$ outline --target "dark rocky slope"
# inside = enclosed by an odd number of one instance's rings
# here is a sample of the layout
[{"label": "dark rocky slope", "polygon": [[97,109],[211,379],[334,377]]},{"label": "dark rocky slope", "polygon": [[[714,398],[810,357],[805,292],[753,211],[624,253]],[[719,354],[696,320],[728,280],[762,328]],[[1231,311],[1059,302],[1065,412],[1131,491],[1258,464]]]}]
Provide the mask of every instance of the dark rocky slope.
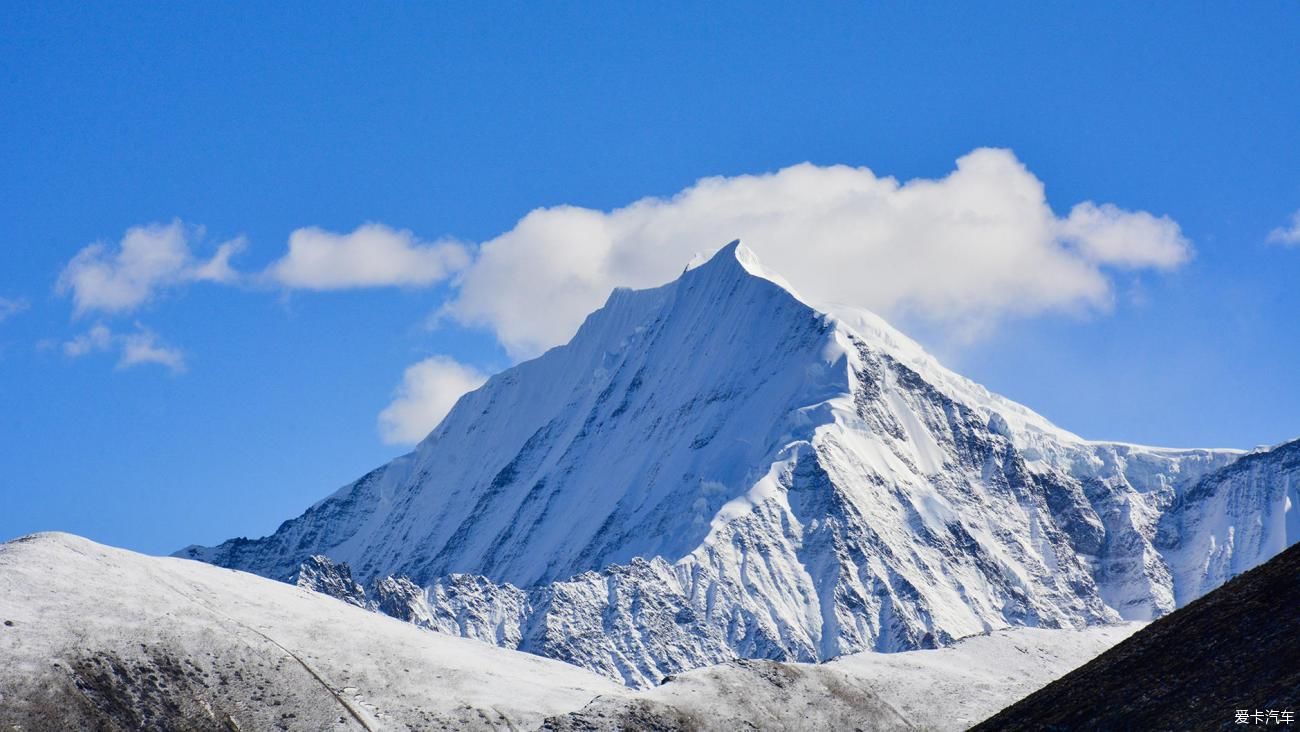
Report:
[{"label": "dark rocky slope", "polygon": [[[1251,713],[1249,725],[1296,729],[1296,725],[1277,724],[1287,711],[1300,716],[1300,546],[1293,546],[1270,561],[1234,579],[1217,590],[1154,623],[1087,664],[978,725],[975,730],[1204,730],[1248,728],[1237,724],[1237,709]],[[1256,712],[1279,711],[1278,717],[1257,722],[1252,715]]]}]

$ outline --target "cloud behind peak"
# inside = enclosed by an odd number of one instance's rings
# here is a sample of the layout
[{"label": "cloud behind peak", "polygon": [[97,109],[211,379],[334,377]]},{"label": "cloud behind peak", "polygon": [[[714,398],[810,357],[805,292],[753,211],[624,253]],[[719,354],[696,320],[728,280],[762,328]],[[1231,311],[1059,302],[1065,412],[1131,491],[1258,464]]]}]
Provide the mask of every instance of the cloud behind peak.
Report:
[{"label": "cloud behind peak", "polygon": [[707,177],[669,198],[648,197],[608,212],[571,206],[537,209],[520,220],[514,228],[480,245],[476,259],[460,277],[458,291],[441,311],[459,323],[491,329],[513,358],[526,358],[564,341],[615,286],[647,287],[671,280],[694,253],[739,238],[810,299],[866,306],[886,316],[913,315],[952,330],[981,330],[1005,318],[1064,311],[1082,312],[1108,309],[1112,300],[1111,271],[1173,270],[1192,256],[1190,244],[1172,219],[1107,203],[1081,202],[1064,219],[1053,214],[1042,183],[1007,149],[980,148],[958,159],[954,170],[942,178],[899,181],[862,167],[797,164],[769,174]]}]

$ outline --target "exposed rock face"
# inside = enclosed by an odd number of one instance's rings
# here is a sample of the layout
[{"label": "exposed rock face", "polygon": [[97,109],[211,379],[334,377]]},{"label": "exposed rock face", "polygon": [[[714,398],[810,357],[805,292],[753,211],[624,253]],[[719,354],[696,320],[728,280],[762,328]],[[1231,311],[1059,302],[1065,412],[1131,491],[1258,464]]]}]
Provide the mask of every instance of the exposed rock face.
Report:
[{"label": "exposed rock face", "polygon": [[[735,244],[671,284],[645,291],[616,290],[568,344],[502,373],[465,397],[417,449],[345,487],[265,538],[183,550],[182,555],[285,580],[301,578],[300,563],[317,554],[348,564],[370,591],[366,603],[416,623],[576,663],[632,685],[651,685],[670,673],[734,658],[817,661],[860,650],[894,651],[937,646],[988,629],[1019,625],[1057,627],[1160,616],[1297,539],[1295,512],[1277,501],[1295,490],[1261,474],[1253,490],[1214,488],[1238,451],[1158,449],[1084,440],[939,365],[915,344],[869,313],[810,307]],[[1289,517],[1249,548],[1204,537],[1263,515]],[[1231,493],[1234,506],[1214,528],[1191,520],[1201,504]],[[1224,571],[1194,572],[1210,556]]]},{"label": "exposed rock face", "polygon": [[349,565],[342,563],[336,563],[322,555],[314,555],[301,564],[297,577],[291,578],[292,584],[339,599],[356,606],[365,608],[369,606],[364,588],[353,580]]}]

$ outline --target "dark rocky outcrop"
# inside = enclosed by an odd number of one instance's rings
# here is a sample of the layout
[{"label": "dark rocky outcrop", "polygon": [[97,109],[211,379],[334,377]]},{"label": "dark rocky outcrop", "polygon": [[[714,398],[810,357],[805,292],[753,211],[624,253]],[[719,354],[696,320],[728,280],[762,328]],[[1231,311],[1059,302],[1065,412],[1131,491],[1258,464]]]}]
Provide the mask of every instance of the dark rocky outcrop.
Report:
[{"label": "dark rocky outcrop", "polygon": [[[1205,730],[1255,728],[1237,725],[1238,709],[1252,714],[1262,711],[1267,729],[1279,728],[1286,710],[1300,718],[1300,544],[1181,609],[1157,621],[1089,663],[1012,706],[974,728],[982,732],[1025,730]],[[1270,722],[1266,712],[1279,712]]]}]

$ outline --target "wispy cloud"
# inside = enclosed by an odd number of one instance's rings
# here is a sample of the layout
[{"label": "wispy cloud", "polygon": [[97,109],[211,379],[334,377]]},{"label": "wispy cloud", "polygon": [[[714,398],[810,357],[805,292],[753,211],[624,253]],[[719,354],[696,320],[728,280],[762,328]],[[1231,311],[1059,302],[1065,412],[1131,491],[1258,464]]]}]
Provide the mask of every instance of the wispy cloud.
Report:
[{"label": "wispy cloud", "polygon": [[202,261],[193,254],[192,245],[202,237],[202,228],[186,226],[177,220],[167,224],[154,223],[130,228],[115,246],[104,242],[97,242],[84,247],[65,266],[56,283],[57,293],[72,296],[76,315],[97,311],[112,314],[133,312],[162,290],[195,281],[234,282],[239,276],[229,265],[232,256],[245,248],[246,240],[238,238],[220,244],[211,258]]},{"label": "wispy cloud", "polygon": [[179,349],[163,344],[154,332],[142,329],[136,332],[122,336],[122,349],[117,368],[128,368],[139,365],[154,364],[164,366],[174,373],[180,373],[186,370],[184,355]]},{"label": "wispy cloud", "polygon": [[97,352],[109,350],[113,344],[113,335],[111,330],[102,324],[99,324],[63,343],[62,348],[65,355],[71,358],[76,358]]},{"label": "wispy cloud", "polygon": [[70,358],[78,358],[92,354],[113,351],[118,351],[117,369],[125,369],[141,365],[154,364],[164,366],[173,373],[180,373],[186,370],[184,355],[179,349],[164,344],[156,333],[137,322],[133,333],[116,334],[106,325],[99,323],[62,344],[63,353]]},{"label": "wispy cloud", "polygon": [[1276,228],[1271,231],[1267,237],[1267,242],[1287,246],[1300,246],[1300,210],[1297,210],[1292,216],[1290,225]]},{"label": "wispy cloud", "polygon": [[288,253],[269,267],[264,275],[272,281],[290,289],[331,290],[391,286],[423,286],[443,281],[469,264],[470,258],[467,248],[457,241],[443,240],[429,243],[419,241],[410,230],[396,230],[381,224],[370,223],[361,226],[350,233],[340,234],[313,227],[300,228],[290,234]]},{"label": "wispy cloud", "polygon": [[6,298],[0,297],[0,323],[11,317],[23,312],[29,308],[29,302],[24,298]]}]

